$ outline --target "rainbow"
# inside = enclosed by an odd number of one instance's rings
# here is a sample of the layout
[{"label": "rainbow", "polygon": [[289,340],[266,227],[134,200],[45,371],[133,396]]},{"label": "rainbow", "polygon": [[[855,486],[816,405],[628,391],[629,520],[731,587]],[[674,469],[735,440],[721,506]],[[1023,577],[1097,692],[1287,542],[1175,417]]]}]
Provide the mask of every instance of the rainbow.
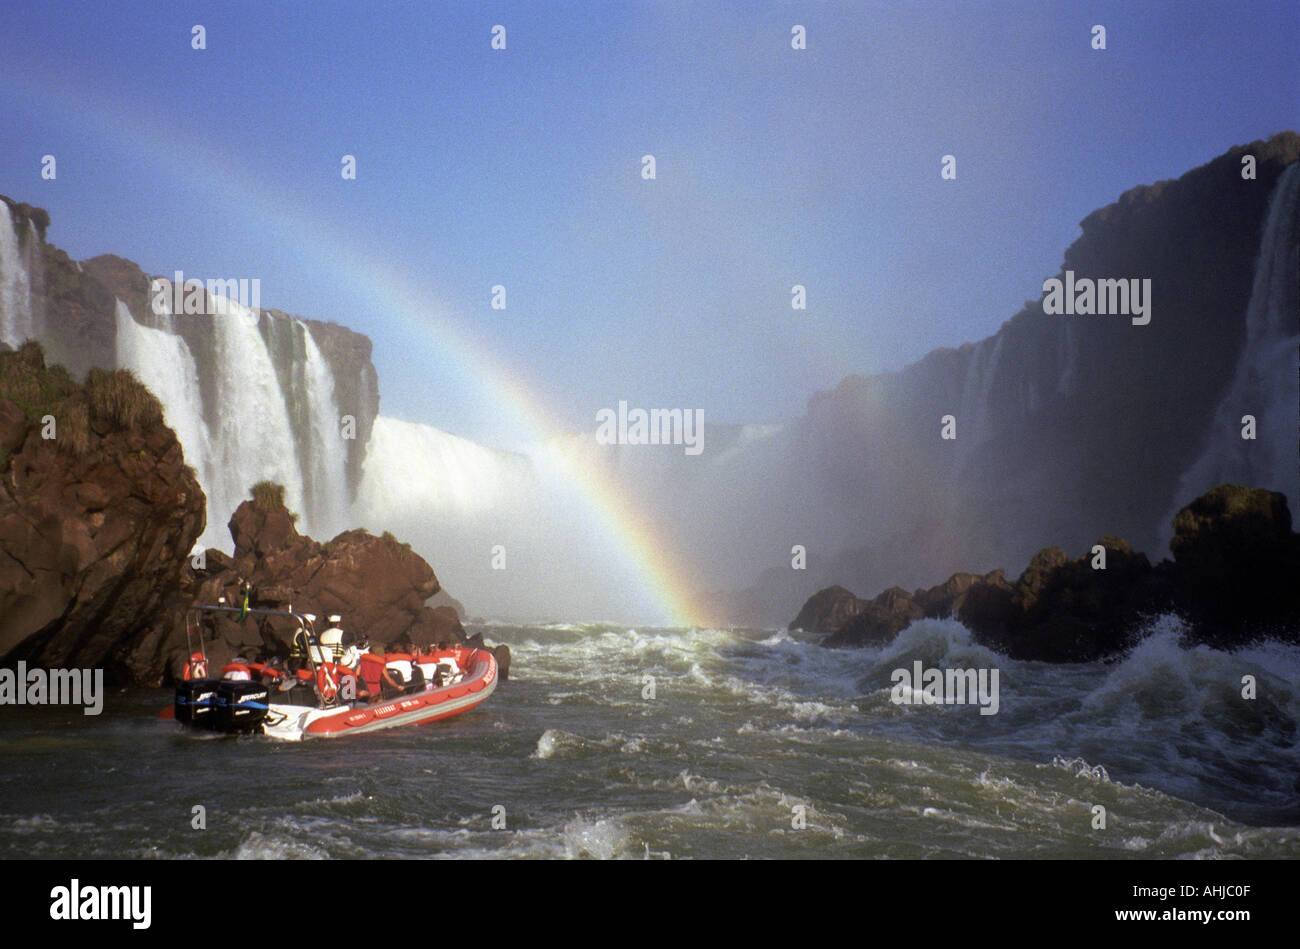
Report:
[{"label": "rainbow", "polygon": [[[45,122],[53,115],[77,134],[89,132],[130,153],[137,164],[156,167],[185,186],[211,192],[214,205],[238,210],[241,219],[283,235],[285,240],[340,277],[363,298],[375,299],[392,319],[430,331],[423,339],[438,339],[437,357],[450,360],[450,368],[493,402],[505,408],[512,420],[539,443],[565,435],[539,392],[519,368],[486,347],[450,309],[431,306],[427,288],[394,271],[391,262],[330,222],[307,215],[302,206],[234,170],[235,155],[210,153],[204,146],[179,139],[175,127],[128,104],[135,96],[106,90],[102,85],[73,86],[67,78],[41,74],[40,82],[0,66],[0,86]],[[658,603],[668,626],[700,626],[687,571],[652,523],[602,470],[570,453],[558,452],[559,462],[582,498],[593,509],[641,577],[651,601]]]}]

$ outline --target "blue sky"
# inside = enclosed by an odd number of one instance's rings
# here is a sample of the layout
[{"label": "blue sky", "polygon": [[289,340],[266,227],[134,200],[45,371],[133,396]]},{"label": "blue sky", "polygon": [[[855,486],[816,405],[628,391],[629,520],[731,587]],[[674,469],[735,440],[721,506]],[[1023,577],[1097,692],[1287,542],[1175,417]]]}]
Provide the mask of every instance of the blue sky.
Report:
[{"label": "blue sky", "polygon": [[[704,408],[708,422],[779,421],[800,415],[808,396],[850,374],[900,368],[933,348],[986,337],[1042,288],[1085,215],[1134,185],[1176,176],[1235,145],[1300,125],[1300,3],[627,3],[258,3],[64,3],[0,12],[0,192],[51,210],[50,239],[77,258],[116,252],[155,272],[261,278],[263,305],[345,324],[373,338],[384,411],[498,445],[516,445],[529,437],[449,339],[460,336],[538,391],[564,427],[594,429],[596,410],[617,404]],[[402,316],[382,278],[389,272],[427,301],[428,320]],[[790,309],[792,284],[808,287],[808,310]],[[358,180],[340,179],[341,155],[357,156]],[[58,180],[40,180],[40,157],[58,158]],[[940,180],[942,155],[957,156],[957,181]],[[808,50],[790,49],[790,27],[807,27]],[[507,310],[489,308],[492,285],[507,286]],[[1107,50],[1090,49],[1091,25],[1107,27]],[[641,155],[657,157],[657,180],[640,179]],[[490,49],[492,25],[507,27],[507,50]],[[190,49],[192,25],[206,26],[207,50]],[[383,272],[357,268],[362,254],[379,255]]]}]

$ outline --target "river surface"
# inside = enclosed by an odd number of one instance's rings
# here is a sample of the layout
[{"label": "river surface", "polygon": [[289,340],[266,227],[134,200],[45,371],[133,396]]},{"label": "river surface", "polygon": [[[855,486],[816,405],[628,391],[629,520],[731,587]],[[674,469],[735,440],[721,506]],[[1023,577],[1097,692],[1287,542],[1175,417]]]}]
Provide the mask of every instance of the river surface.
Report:
[{"label": "river surface", "polygon": [[[490,641],[508,642],[514,653],[512,676],[484,706],[454,720],[352,738],[291,744],[190,733],[155,717],[171,693],[146,689],[109,695],[102,715],[88,718],[77,708],[0,707],[0,857],[255,858],[483,857],[598,858],[1053,858],[1300,857],[1300,648],[1268,643],[1232,654],[1180,645],[1177,621],[1162,617],[1133,652],[1116,662],[1062,665],[1011,661],[977,645],[956,621],[920,620],[884,649],[828,651],[780,632],[625,628],[599,624],[483,627]],[[998,669],[999,711],[982,716],[977,705],[905,705],[892,702],[892,671],[925,666]],[[1243,675],[1256,676],[1257,698],[1241,698]]]}]

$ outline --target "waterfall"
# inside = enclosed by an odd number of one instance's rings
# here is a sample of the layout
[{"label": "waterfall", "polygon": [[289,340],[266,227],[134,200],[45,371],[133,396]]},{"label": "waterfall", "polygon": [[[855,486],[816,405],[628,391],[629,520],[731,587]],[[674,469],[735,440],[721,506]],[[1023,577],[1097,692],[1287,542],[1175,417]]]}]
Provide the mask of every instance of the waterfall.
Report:
[{"label": "waterfall", "polygon": [[306,355],[300,365],[303,380],[302,397],[305,404],[308,438],[300,450],[306,496],[306,516],[312,532],[324,540],[353,525],[348,523],[347,445],[341,436],[341,421],[335,394],[334,378],[309,329],[299,321],[294,321],[294,330],[303,334]]},{"label": "waterfall", "polygon": [[977,448],[990,439],[996,426],[995,417],[990,406],[994,383],[998,373],[1006,337],[1006,333],[999,333],[976,344],[970,356],[959,402],[957,421],[959,436],[956,443],[956,470],[959,475]]},{"label": "waterfall", "polygon": [[433,565],[442,584],[472,609],[494,618],[571,619],[656,616],[660,605],[647,598],[643,566],[629,560],[610,524],[599,519],[572,473],[583,460],[569,440],[561,438],[537,445],[529,456],[487,448],[423,424],[379,416],[374,424],[352,522],[375,533],[391,531]]},{"label": "waterfall", "polygon": [[[204,420],[198,373],[195,361],[184,339],[163,328],[144,326],[136,322],[123,301],[116,300],[116,345],[118,366],[132,371],[162,402],[166,424],[174,430],[181,445],[187,464],[194,468],[208,497],[208,523],[203,546],[210,546],[216,538],[212,521],[214,513],[209,482],[214,473],[214,454],[207,426]],[[158,320],[165,325],[172,318],[165,314]]]},{"label": "waterfall", "polygon": [[[1296,387],[1300,368],[1300,232],[1300,162],[1284,171],[1271,197],[1246,316],[1246,340],[1231,383],[1216,412],[1203,452],[1182,476],[1175,503],[1179,506],[1221,483],[1229,482],[1286,493],[1293,516],[1300,515],[1300,473],[1297,455],[1297,414],[1300,395]],[[1241,438],[1244,415],[1254,415],[1257,426],[1255,441]],[[1174,507],[1160,526],[1162,539],[1170,537]]]},{"label": "waterfall", "polygon": [[534,476],[526,458],[492,450],[424,424],[408,422],[381,416],[376,420],[367,455],[377,460],[366,465],[358,502],[368,516],[396,515],[400,519],[421,514],[442,518],[450,514],[472,516],[485,514],[530,488]]},{"label": "waterfall", "polygon": [[32,283],[35,269],[32,249],[39,239],[29,221],[27,236],[21,243],[14,229],[12,213],[8,204],[0,200],[0,342],[17,349],[26,339],[38,337],[37,306],[33,303]]},{"label": "waterfall", "polygon": [[291,423],[275,367],[258,327],[259,314],[232,300],[227,302],[227,312],[213,319],[214,342],[215,404],[208,407],[207,416],[215,450],[214,477],[205,482],[212,503],[221,511],[232,511],[248,494],[250,486],[265,479],[284,485],[286,503],[292,511],[303,512],[303,480]]},{"label": "waterfall", "polygon": [[[349,525],[345,443],[341,440],[332,373],[306,325],[296,320],[288,328],[300,344],[276,357],[291,363],[279,374],[259,322],[269,318],[227,299],[226,311],[213,317],[212,403],[205,404],[197,362],[175,324],[188,317],[173,315],[166,300],[161,314],[149,314],[150,326],[138,324],[122,301],[117,302],[117,365],[130,369],[162,400],[168,424],[177,432],[187,463],[194,467],[208,500],[208,524],[198,546],[229,548],[228,519],[256,481],[271,480],[285,485],[287,506],[301,514],[300,529],[326,540]],[[290,413],[305,419],[296,432]],[[289,392],[282,390],[282,377],[291,381]]]},{"label": "waterfall", "polygon": [[35,224],[29,219],[27,223],[27,235],[22,247],[24,268],[28,276],[29,328],[30,335],[34,338],[40,338],[45,329],[45,277],[41,238]]}]

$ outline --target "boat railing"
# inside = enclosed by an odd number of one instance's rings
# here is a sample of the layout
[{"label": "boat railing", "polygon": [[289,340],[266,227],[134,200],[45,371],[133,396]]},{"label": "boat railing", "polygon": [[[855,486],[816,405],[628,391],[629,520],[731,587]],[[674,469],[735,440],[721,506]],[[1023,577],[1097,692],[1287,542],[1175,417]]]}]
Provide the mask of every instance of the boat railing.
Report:
[{"label": "boat railing", "polygon": [[[294,654],[300,654],[311,674],[311,683],[319,701],[326,707],[338,704],[340,698],[337,694],[327,700],[320,690],[316,654],[325,655],[326,648],[321,644],[310,616],[290,608],[281,610],[264,608],[236,607],[223,603],[212,605],[196,605],[187,610],[186,622],[187,650],[191,656],[197,651],[202,655],[205,667],[208,662],[202,632],[201,621],[204,614],[212,613],[237,614],[241,621],[249,616],[287,617],[292,619],[298,624],[293,636]],[[198,650],[193,647],[197,638]]]}]

